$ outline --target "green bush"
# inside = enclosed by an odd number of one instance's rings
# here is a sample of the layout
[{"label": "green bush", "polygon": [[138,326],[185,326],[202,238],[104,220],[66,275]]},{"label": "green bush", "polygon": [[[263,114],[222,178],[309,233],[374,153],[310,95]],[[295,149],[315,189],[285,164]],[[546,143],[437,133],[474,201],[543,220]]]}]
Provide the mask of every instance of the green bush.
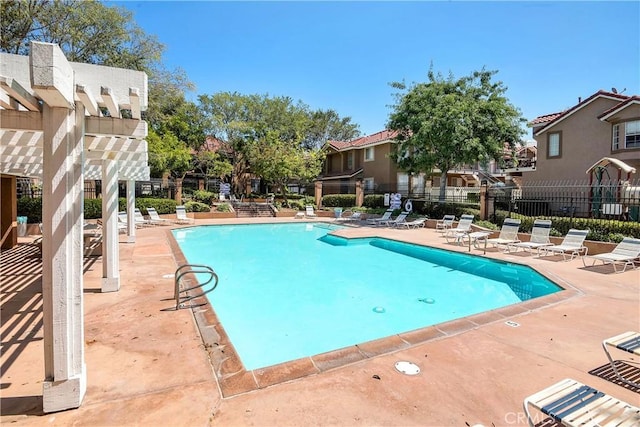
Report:
[{"label": "green bush", "polygon": [[[171,199],[157,198],[136,198],[135,201],[136,207],[140,209],[144,216],[148,214],[147,209],[149,207],[154,207],[159,214],[170,214],[175,213],[175,208],[177,204],[176,200]],[[120,210],[126,210],[126,199],[124,208]]]},{"label": "green bush", "polygon": [[322,205],[326,207],[352,207],[356,205],[356,199],[355,194],[330,194],[322,197]]},{"label": "green bush", "polygon": [[365,195],[364,198],[363,202],[363,206],[367,208],[384,208],[384,195],[372,194],[370,195]]},{"label": "green bush", "polygon": [[231,208],[229,204],[225,203],[223,203],[216,206],[216,211],[219,212],[231,212]]},{"label": "green bush", "polygon": [[96,219],[101,218],[102,214],[102,199],[84,199],[84,219]]},{"label": "green bush", "polygon": [[210,210],[210,206],[206,204],[199,202],[191,201],[189,201],[185,203],[185,209],[189,212],[209,212]]},{"label": "green bush", "polygon": [[198,202],[211,206],[215,197],[215,193],[204,190],[195,190],[192,194],[192,200]]},{"label": "green bush", "polygon": [[27,223],[38,223],[42,222],[42,198],[37,198],[23,197],[17,200],[17,216],[27,216]]}]

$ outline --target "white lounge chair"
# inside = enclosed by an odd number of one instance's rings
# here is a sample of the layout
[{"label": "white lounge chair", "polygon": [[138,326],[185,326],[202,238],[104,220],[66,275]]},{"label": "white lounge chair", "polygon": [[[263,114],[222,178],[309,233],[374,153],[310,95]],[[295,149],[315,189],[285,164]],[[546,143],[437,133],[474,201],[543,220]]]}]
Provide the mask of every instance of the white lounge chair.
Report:
[{"label": "white lounge chair", "polygon": [[640,422],[640,409],[572,379],[565,379],[525,399],[523,403],[524,410],[530,427],[541,421],[538,416],[532,417],[530,410],[530,406],[568,427],[579,426],[637,426]]},{"label": "white lounge chair", "polygon": [[391,217],[393,213],[393,209],[388,209],[390,210],[385,211],[383,215],[379,218],[373,218],[367,219],[367,223],[370,225],[379,225],[381,222],[388,221]]},{"label": "white lounge chair", "polygon": [[521,223],[521,219],[506,218],[503,223],[501,230],[497,238],[490,238],[486,239],[486,244],[495,246],[493,247],[504,246],[504,251],[508,251],[508,245],[520,242],[518,235],[519,228]]},{"label": "white lounge chair", "polygon": [[549,237],[552,224],[552,220],[535,219],[529,241],[509,244],[509,249],[514,248],[516,252],[521,248],[525,251],[529,251],[531,254],[534,249],[536,249],[539,256],[540,252],[540,248],[547,246],[552,246]]},{"label": "white lounge chair", "polygon": [[395,226],[399,228],[404,227],[408,229],[411,228],[417,228],[424,227],[424,225],[428,218],[421,218],[410,221],[406,221],[396,224]]},{"label": "white lounge chair", "polygon": [[362,212],[354,212],[350,215],[340,219],[346,222],[353,222],[360,221],[362,218]]},{"label": "white lounge chair", "polygon": [[149,215],[150,220],[149,220],[152,224],[159,225],[166,225],[174,223],[170,220],[165,218],[161,218],[158,213],[156,209],[152,207],[148,207],[147,212]]},{"label": "white lounge chair", "polygon": [[470,232],[472,223],[473,223],[474,216],[469,214],[462,215],[460,220],[455,228],[453,227],[445,231],[444,235],[449,243],[451,238],[454,241],[460,243],[462,239],[466,234]]},{"label": "white lounge chair", "polygon": [[435,228],[436,228],[436,231],[441,232],[445,232],[453,226],[453,222],[455,219],[455,215],[444,215],[442,219],[438,220],[437,220]]},{"label": "white lounge chair", "polygon": [[570,255],[569,261],[576,256],[586,256],[588,252],[588,248],[582,244],[589,232],[588,228],[587,230],[570,229],[560,245],[545,246],[541,248],[541,252],[544,252],[539,256],[545,256],[550,253],[553,255],[562,254],[563,260],[567,260],[567,255]]},{"label": "white lounge chair", "polygon": [[[593,266],[598,260],[603,262],[603,264],[612,264],[615,272],[624,272],[629,265],[636,270],[636,262],[640,265],[640,239],[625,237],[611,252],[587,256],[593,259]],[[622,264],[622,270],[618,270],[616,267],[617,264]],[[585,257],[582,257],[583,263],[586,267]]]},{"label": "white lounge chair", "polygon": [[[126,211],[122,211],[118,213],[118,226],[119,230],[122,229],[126,230],[128,223],[128,216]],[[143,226],[149,225],[149,224],[145,222],[144,218],[143,217],[143,222],[139,222],[139,221],[134,214],[134,224],[136,228],[145,227]]]},{"label": "white lounge chair", "polygon": [[146,226],[153,225],[150,220],[145,219],[141,212],[139,208],[134,208],[134,218],[136,225],[141,224],[139,225]]},{"label": "white lounge chair", "polygon": [[194,219],[188,217],[187,214],[186,209],[184,205],[179,205],[177,206],[176,207],[176,222],[180,224],[189,224],[194,223]]},{"label": "white lounge chair", "polygon": [[309,218],[313,218],[317,217],[317,214],[315,214],[314,209],[312,205],[307,205],[305,208],[305,217]]},{"label": "white lounge chair", "polygon": [[613,337],[603,340],[602,345],[605,353],[614,372],[620,381],[633,386],[640,389],[640,384],[624,377],[617,368],[608,350],[609,347],[624,351],[640,357],[640,333],[635,331],[629,331]]},{"label": "white lounge chair", "polygon": [[385,221],[381,221],[380,224],[382,226],[386,226],[393,227],[398,225],[401,223],[405,222],[406,218],[410,213],[410,212],[403,211],[394,219],[390,219]]}]

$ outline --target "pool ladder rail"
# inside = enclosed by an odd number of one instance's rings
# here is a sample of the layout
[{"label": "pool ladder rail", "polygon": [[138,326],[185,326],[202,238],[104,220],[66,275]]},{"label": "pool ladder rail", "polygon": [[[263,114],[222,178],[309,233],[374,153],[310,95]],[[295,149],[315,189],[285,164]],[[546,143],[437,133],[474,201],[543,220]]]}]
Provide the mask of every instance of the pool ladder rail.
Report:
[{"label": "pool ladder rail", "polygon": [[[212,268],[206,265],[190,264],[186,264],[177,268],[174,275],[175,292],[174,297],[176,304],[175,309],[198,307],[206,304],[206,302],[186,305],[187,302],[203,296],[212,291],[218,286],[218,276]],[[205,282],[200,284],[194,275],[197,285],[191,286],[184,283],[181,284],[182,277],[191,274],[208,274],[210,278]],[[208,290],[203,288],[215,280],[214,284]],[[196,290],[202,290],[198,293]]]}]

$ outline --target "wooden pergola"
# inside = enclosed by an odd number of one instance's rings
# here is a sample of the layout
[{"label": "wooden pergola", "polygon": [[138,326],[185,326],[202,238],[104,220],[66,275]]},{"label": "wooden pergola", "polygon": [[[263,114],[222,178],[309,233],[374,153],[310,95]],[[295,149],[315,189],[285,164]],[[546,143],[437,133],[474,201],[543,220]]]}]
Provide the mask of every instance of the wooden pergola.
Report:
[{"label": "wooden pergola", "polygon": [[83,218],[84,180],[102,179],[102,251],[103,263],[102,292],[118,291],[120,286],[117,218],[118,208],[118,180],[127,181],[128,241],[135,241],[135,222],[133,217],[135,202],[135,180],[149,180],[149,168],[147,162],[147,125],[140,115],[147,107],[147,76],[144,72],[95,65],[68,62],[60,48],[56,44],[32,42],[29,56],[0,54],[0,164],[2,205],[0,226],[5,248],[17,244],[16,215],[16,177],[36,177],[42,179],[42,268],[45,378],[43,382],[43,411],[52,412],[80,406],[86,390],[86,368],[84,360],[83,283]]}]

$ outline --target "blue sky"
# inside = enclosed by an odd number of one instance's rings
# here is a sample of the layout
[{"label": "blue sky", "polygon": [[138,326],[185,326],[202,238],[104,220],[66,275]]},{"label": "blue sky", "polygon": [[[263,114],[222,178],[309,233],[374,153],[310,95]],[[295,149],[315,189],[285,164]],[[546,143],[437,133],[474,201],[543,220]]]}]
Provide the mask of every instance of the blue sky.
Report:
[{"label": "blue sky", "polygon": [[363,2],[307,2],[127,1],[115,3],[133,11],[135,22],[149,34],[155,34],[166,47],[164,58],[168,68],[181,67],[198,88],[189,97],[226,91],[290,97],[315,109],[333,109],[360,125],[361,134],[370,134],[384,129],[394,100],[394,90],[388,84],[393,81],[424,82],[431,63],[435,71],[460,77],[482,68],[499,71],[495,78],[503,82],[508,89],[506,95],[527,120],[570,107],[601,89],[609,90],[613,87],[626,94],[640,94],[640,2]]}]

